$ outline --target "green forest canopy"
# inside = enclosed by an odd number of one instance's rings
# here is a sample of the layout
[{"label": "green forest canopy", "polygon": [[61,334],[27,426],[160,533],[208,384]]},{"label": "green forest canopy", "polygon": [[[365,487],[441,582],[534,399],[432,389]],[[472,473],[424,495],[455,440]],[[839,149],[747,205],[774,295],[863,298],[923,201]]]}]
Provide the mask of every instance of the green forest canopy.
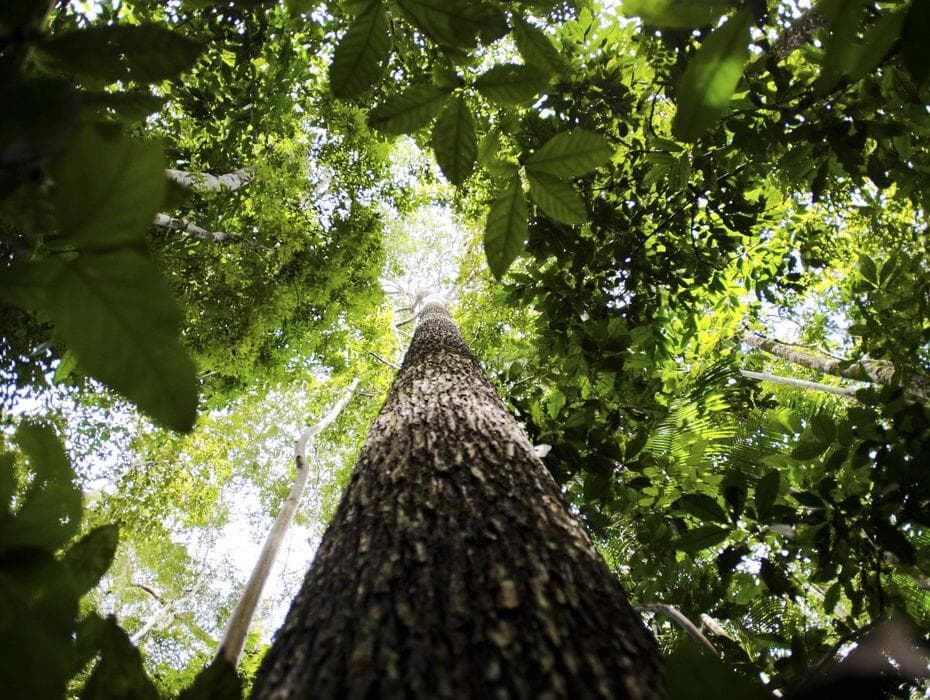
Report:
[{"label": "green forest canopy", "polygon": [[[930,258],[926,218],[930,173],[930,5],[923,0],[709,1],[292,0],[43,2],[9,0],[0,7],[0,308],[4,456],[0,460],[0,585],[11,602],[3,619],[0,683],[16,678],[26,698],[69,693],[108,698],[120,683],[142,697],[177,694],[208,661],[241,585],[205,555],[235,518],[251,517],[262,533],[287,490],[290,441],[358,376],[364,388],[316,450],[314,493],[300,521],[313,533],[325,523],[406,344],[415,299],[428,288],[445,290],[466,338],[520,420],[635,604],[671,605],[701,627],[723,659],[718,684],[743,676],[788,693],[887,617],[909,621],[915,640],[930,634],[930,432]],[[643,612],[664,651],[675,650],[685,633],[654,609]],[[248,683],[272,630],[253,633],[240,672]],[[903,698],[921,686],[906,679],[892,684]]]}]

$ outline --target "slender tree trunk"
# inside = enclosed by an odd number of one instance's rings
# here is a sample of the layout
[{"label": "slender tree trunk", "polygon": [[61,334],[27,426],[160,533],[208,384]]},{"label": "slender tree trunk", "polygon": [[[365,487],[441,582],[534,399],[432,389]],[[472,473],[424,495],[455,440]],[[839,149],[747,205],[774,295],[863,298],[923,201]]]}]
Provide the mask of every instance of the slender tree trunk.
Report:
[{"label": "slender tree trunk", "polygon": [[842,387],[788,377],[766,373],[756,372],[740,369],[739,371],[742,376],[759,381],[768,381],[798,388],[824,392],[847,397],[855,398],[857,389],[854,387]]},{"label": "slender tree trunk", "polygon": [[238,664],[253,617],[272,566],[294,516],[309,476],[309,471],[306,465],[306,450],[308,442],[336,420],[351,398],[360,381],[356,378],[328,414],[315,424],[305,429],[295,443],[295,480],[273,524],[240,599],[228,622],[217,656],[222,656],[234,667]]},{"label": "slender tree trunk", "polygon": [[253,698],[657,698],[662,696],[655,643],[579,523],[567,509],[558,488],[513,417],[506,410],[441,303],[427,303],[401,369],[368,436],[344,496],[301,589],[256,678]]},{"label": "slender tree trunk", "polygon": [[[751,346],[765,351],[788,362],[825,374],[854,380],[886,385],[894,385],[896,372],[894,366],[889,363],[866,360],[850,363],[832,358],[815,355],[779,341],[761,336],[747,331],[742,335],[742,341]],[[930,376],[918,373],[911,373],[901,379],[900,384],[904,391],[925,400],[930,400]]]}]

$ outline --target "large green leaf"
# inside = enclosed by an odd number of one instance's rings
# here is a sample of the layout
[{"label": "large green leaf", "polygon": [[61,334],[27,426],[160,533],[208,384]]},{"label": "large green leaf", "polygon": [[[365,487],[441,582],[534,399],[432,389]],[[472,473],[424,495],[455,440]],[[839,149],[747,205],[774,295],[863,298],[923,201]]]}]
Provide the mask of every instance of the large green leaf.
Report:
[{"label": "large green leaf", "polygon": [[51,428],[47,426],[24,423],[18,428],[15,438],[16,442],[28,459],[32,478],[24,494],[14,517],[6,521],[0,529],[0,550],[36,547],[52,553],[70,539],[79,527],[82,508],[81,493],[75,482],[75,475],[61,443]]},{"label": "large green leaf", "polygon": [[369,125],[381,132],[394,135],[411,134],[430,123],[442,108],[451,92],[451,88],[432,85],[424,85],[414,87],[389,98],[370,112],[368,118]]},{"label": "large green leaf", "polygon": [[475,86],[479,93],[491,100],[505,105],[516,104],[524,104],[532,101],[546,86],[549,80],[546,72],[535,66],[514,64],[500,64],[493,67],[478,77],[475,82]]},{"label": "large green leaf", "polygon": [[[80,366],[89,374],[121,393],[153,418],[175,430],[186,431],[193,426],[197,400],[196,379],[193,364],[180,344],[178,333],[180,311],[166,282],[150,260],[136,249],[124,249],[115,251],[81,255],[74,261],[65,263],[58,260],[24,263],[13,268],[6,276],[4,293],[28,306],[45,311],[51,318],[58,334],[79,360]],[[34,278],[47,280],[40,294],[25,294]]]},{"label": "large green leaf", "polygon": [[689,63],[678,84],[677,109],[671,129],[677,138],[684,141],[695,141],[706,131],[726,112],[732,95],[738,84],[750,54],[748,45],[750,40],[751,14],[749,9],[743,9],[730,18],[707,37]]},{"label": "large green leaf", "polygon": [[518,49],[526,64],[532,65],[542,69],[551,74],[558,74],[567,71],[568,66],[549,36],[539,29],[523,20],[516,20],[513,31],[513,37]]},{"label": "large green leaf", "polygon": [[370,87],[380,78],[384,64],[390,53],[391,43],[388,20],[383,5],[379,2],[375,2],[365,11],[356,17],[349,26],[335,50],[329,71],[330,84],[333,94],[340,98],[356,97]]},{"label": "large green leaf", "polygon": [[736,3],[730,0],[622,0],[621,12],[628,17],[640,17],[644,22],[662,27],[679,28],[688,28],[712,24],[722,15],[731,9]]},{"label": "large green leaf", "polygon": [[574,177],[586,174],[610,160],[613,150],[604,138],[598,134],[584,129],[578,128],[555,136],[534,152],[524,163],[528,172],[536,174],[547,174],[562,178]]},{"label": "large green leaf", "polygon": [[138,243],[151,223],[164,198],[166,189],[165,164],[161,150],[158,146],[116,135],[106,135],[97,128],[88,127],[79,131],[57,161],[52,171],[55,186],[52,197],[61,231],[57,242],[82,249],[105,248]]},{"label": "large green leaf", "polygon": [[109,568],[113,560],[118,542],[118,526],[110,524],[96,527],[68,549],[61,560],[70,569],[77,593],[81,596],[96,586],[102,576]]},{"label": "large green leaf", "polygon": [[496,33],[498,25],[502,25],[503,16],[499,7],[474,0],[397,0],[397,4],[411,21],[431,39],[441,45],[462,48],[469,48],[476,45],[478,34],[487,32]]},{"label": "large green leaf", "polygon": [[432,143],[437,161],[443,173],[449,181],[456,185],[461,185],[474,170],[477,154],[477,142],[474,117],[462,97],[453,97],[448,103],[436,121],[432,135]]},{"label": "large green leaf", "polygon": [[901,43],[904,62],[911,74],[917,82],[924,82],[930,75],[930,41],[926,40],[930,32],[930,4],[924,0],[914,0],[908,9],[901,32]]},{"label": "large green leaf", "polygon": [[485,228],[484,247],[490,269],[498,280],[502,277],[523,248],[527,233],[527,203],[518,174],[513,174],[506,187],[491,204]]},{"label": "large green leaf", "polygon": [[569,183],[556,177],[542,173],[528,173],[528,177],[531,197],[547,216],[570,225],[580,225],[587,219],[587,213],[583,201],[573,186]]},{"label": "large green leaf", "polygon": [[726,514],[721,505],[714,499],[706,494],[698,493],[694,493],[685,495],[673,502],[673,507],[684,512],[706,521],[714,521],[727,524],[728,520]]},{"label": "large green leaf", "polygon": [[166,98],[154,95],[146,91],[135,90],[133,91],[109,92],[101,91],[81,92],[78,96],[82,105],[96,110],[99,115],[125,123],[135,123],[141,121],[151,114],[159,111],[166,102]]},{"label": "large green leaf", "polygon": [[771,696],[760,682],[746,677],[737,673],[718,658],[704,651],[689,639],[685,639],[665,661],[663,667],[666,688],[669,700],[690,700],[698,698],[738,698],[742,700],[768,700]]},{"label": "large green leaf", "polygon": [[155,24],[130,25],[121,24],[91,27],[61,34],[41,43],[41,49],[55,60],[63,70],[102,79],[108,82],[133,80],[139,82],[153,82],[174,78],[192,65],[202,51],[203,46],[179,33]]}]

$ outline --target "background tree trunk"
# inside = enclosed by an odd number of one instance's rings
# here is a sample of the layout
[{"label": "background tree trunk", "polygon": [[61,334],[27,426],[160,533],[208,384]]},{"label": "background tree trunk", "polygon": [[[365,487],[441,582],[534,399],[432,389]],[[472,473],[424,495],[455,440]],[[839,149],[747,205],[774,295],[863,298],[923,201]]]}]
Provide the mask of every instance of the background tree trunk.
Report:
[{"label": "background tree trunk", "polygon": [[427,304],[401,369],[368,436],[344,496],[303,585],[256,678],[253,698],[530,697],[661,698],[657,653],[653,640],[629,604],[621,587],[565,505],[558,488],[513,417],[506,410],[441,304]]}]

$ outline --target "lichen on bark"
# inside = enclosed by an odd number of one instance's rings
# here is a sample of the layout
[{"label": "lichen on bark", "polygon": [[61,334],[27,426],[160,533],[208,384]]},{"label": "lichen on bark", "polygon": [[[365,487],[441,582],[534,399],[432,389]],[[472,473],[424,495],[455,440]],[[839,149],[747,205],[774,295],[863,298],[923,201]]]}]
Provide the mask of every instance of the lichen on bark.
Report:
[{"label": "lichen on bark", "polygon": [[566,506],[558,488],[517,422],[507,411],[442,305],[426,304],[405,360],[365,443],[345,493],[301,589],[256,678],[254,698],[442,698],[463,697],[486,698],[661,698],[655,643],[630,606],[621,587]]}]

